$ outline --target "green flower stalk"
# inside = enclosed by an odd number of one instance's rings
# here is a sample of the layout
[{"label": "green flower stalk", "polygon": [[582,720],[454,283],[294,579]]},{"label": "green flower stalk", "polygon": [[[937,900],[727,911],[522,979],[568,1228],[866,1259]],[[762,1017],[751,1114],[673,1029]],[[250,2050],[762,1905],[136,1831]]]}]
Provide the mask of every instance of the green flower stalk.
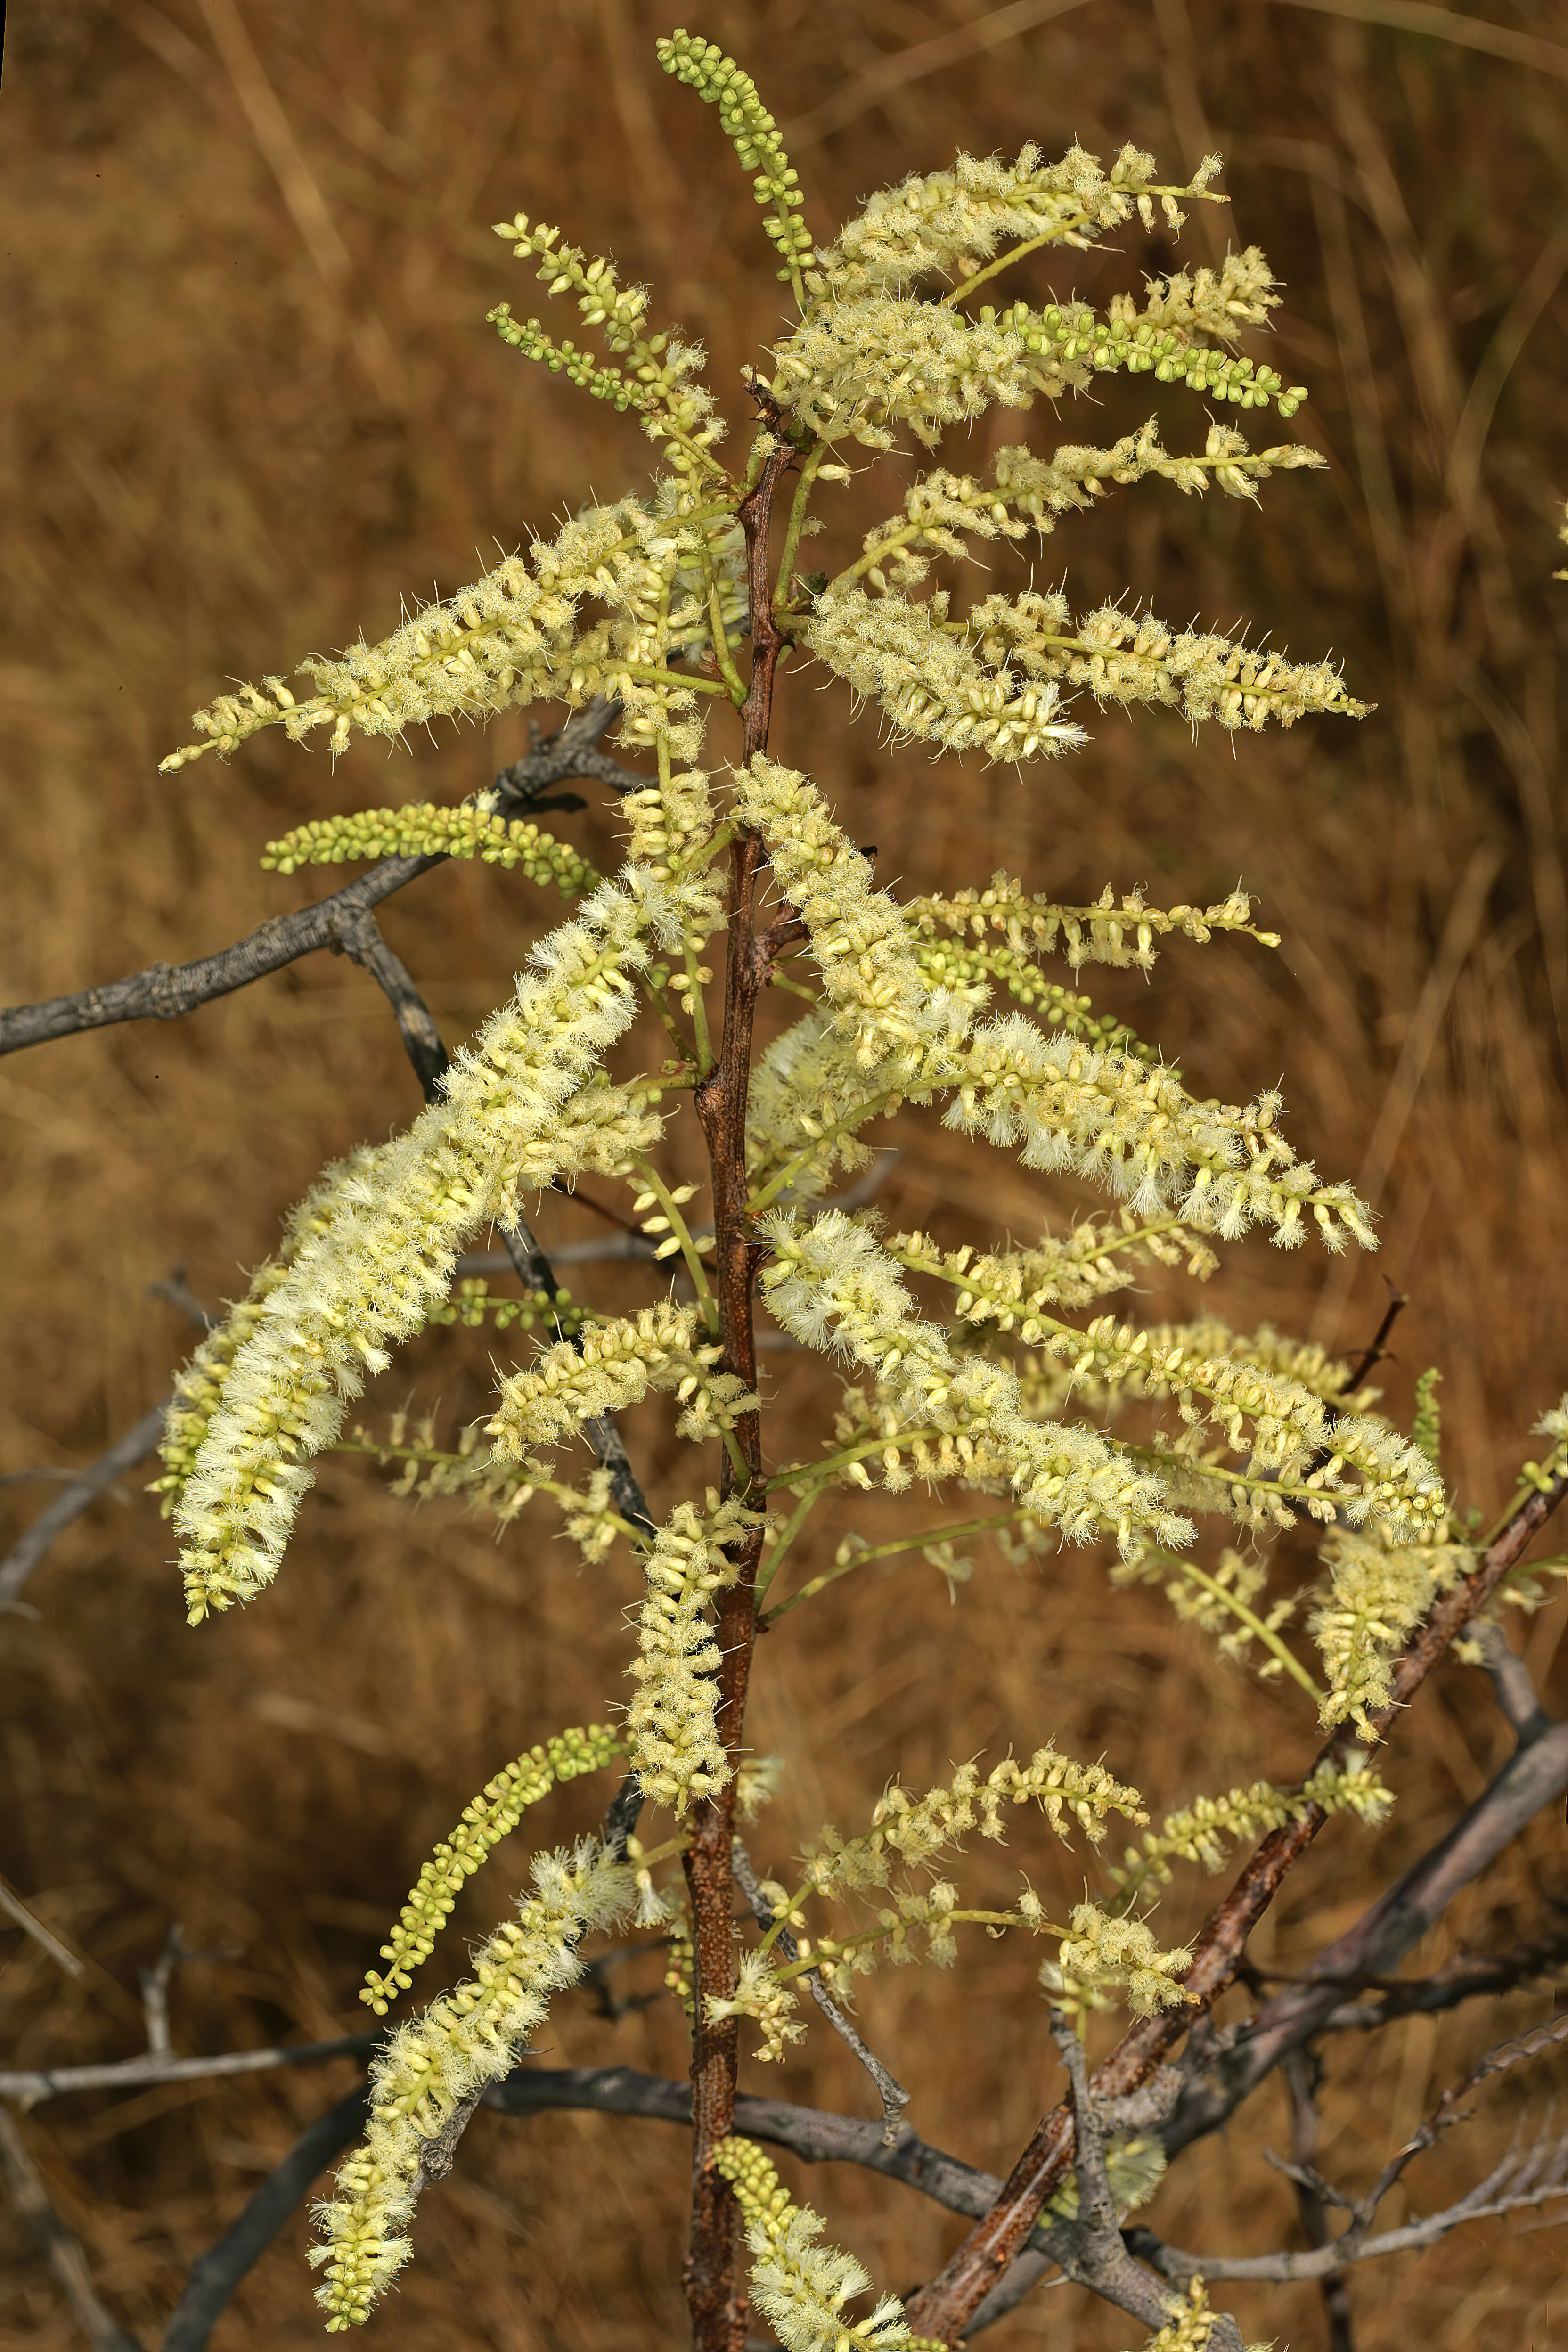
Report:
[{"label": "green flower stalk", "polygon": [[496,1845],[517,1827],[525,1811],[543,1799],[556,1785],[601,1768],[624,1751],[624,1744],[608,1725],[563,1731],[537,1745],[498,1774],[465,1810],[463,1818],[424,1866],[381,1955],[392,1965],[384,1972],[371,1971],[360,1996],[377,2016],[385,2014],[391,2001],[412,1983],[412,1970],[431,1954],[435,1940],[450,1916],[460,1886],[482,1866]]},{"label": "green flower stalk", "polygon": [[680,29],[655,45],[663,69],[718,108],[722,129],[733,143],[742,168],[753,175],[753,194],[764,209],[763,228],[785,264],[778,275],[801,292],[801,265],[812,256],[813,243],[802,214],[797,173],[789,163],[773,120],[763,106],[752,79],[714,44]]},{"label": "green flower stalk", "polygon": [[262,866],[286,875],[303,866],[379,859],[390,856],[442,856],[462,860],[478,856],[483,863],[507,868],[521,867],[527,878],[542,886],[553,883],[563,897],[580,896],[596,887],[601,878],[571,845],[562,843],[529,820],[504,818],[488,809],[481,801],[457,808],[430,803],[356,813],[313,821],[267,845]]}]

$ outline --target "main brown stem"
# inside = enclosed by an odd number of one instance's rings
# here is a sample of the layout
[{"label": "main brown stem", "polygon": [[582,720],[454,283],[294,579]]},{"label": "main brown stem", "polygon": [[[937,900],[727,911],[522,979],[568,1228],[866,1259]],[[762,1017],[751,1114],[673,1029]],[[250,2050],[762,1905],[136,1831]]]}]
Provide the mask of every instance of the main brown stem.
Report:
[{"label": "main brown stem", "polygon": [[[1096,2071],[1092,2087],[1096,2099],[1126,2095],[1146,2082],[1173,2046],[1237,1975],[1247,1938],[1291,1867],[1311,1843],[1329,1816],[1313,1805],[1262,1841],[1196,1940],[1184,1985],[1195,2000],[1138,2022]],[[989,2211],[963,2242],[945,2268],[906,2305],[906,2321],[916,2334],[956,2345],[975,2311],[1023,2246],[1041,2210],[1072,2165],[1076,2141],[1071,2109],[1062,2105],[1043,2119]],[[1390,1703],[1371,1717],[1379,1737],[1402,1711],[1455,1637],[1490,1595],[1568,1490],[1568,1478],[1559,1476],[1514,1512],[1469,1577],[1441,1597],[1392,1668]],[[1321,1752],[1317,1766],[1342,1766],[1350,1750],[1365,1745],[1364,1734],[1342,1725]]]},{"label": "main brown stem", "polygon": [[[683,2277],[697,2352],[740,2352],[745,2336],[746,2296],[741,2275],[740,2213],[730,2184],[713,2168],[712,2151],[732,2128],[738,2067],[738,2021],[710,2021],[706,2003],[733,1996],[735,1974],[731,1847],[735,1789],[755,1627],[754,1582],[762,1543],[761,1528],[730,1553],[736,1573],[721,1596],[716,1635],[721,1654],[717,1725],[731,1770],[726,1788],[694,1808],[691,1843],[684,1857],[694,1945],[692,2225]],[[715,1220],[714,1276],[725,1367],[752,1391],[757,1378],[752,1291],[760,1255],[746,1219],[745,1126],[755,1002],[771,958],[757,938],[754,898],[766,852],[757,833],[742,832],[731,852],[722,1032],[716,1066],[698,1087],[695,1099],[710,1160]],[[767,454],[758,482],[737,509],[748,551],[752,663],[743,716],[743,761],[766,748],[777,662],[784,641],[774,621],[767,562],[769,522],[778,483],[795,453],[782,440]],[[722,1491],[744,1500],[762,1486],[760,1416],[752,1411],[737,1417],[736,1436],[746,1468],[743,1475],[726,1453]]]}]

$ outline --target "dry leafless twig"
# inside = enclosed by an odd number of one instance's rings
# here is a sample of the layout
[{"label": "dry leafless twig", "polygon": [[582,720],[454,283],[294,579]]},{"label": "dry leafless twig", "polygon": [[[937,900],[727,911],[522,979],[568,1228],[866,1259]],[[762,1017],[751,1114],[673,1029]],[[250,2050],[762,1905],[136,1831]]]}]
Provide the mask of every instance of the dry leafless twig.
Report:
[{"label": "dry leafless twig", "polygon": [[[321,949],[335,950],[363,961],[385,987],[364,927],[372,908],[423,875],[450,861],[438,855],[394,856],[381,860],[341,890],[289,915],[275,916],[230,948],[178,967],[159,964],[119,981],[40,1003],[0,1010],[0,1055],[91,1029],[142,1018],[175,1019]],[[584,775],[619,792],[644,788],[647,778],[616,763],[596,747],[620,707],[600,699],[572,714],[552,738],[497,775],[494,785],[502,815],[539,806],[555,785]]]}]

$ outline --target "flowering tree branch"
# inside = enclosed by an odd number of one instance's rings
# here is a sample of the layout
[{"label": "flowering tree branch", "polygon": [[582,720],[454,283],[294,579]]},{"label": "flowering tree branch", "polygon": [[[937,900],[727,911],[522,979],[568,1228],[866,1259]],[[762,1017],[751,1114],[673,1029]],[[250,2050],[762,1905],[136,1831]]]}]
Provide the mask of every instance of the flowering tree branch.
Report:
[{"label": "flowering tree branch", "polygon": [[[1071,2165],[1075,2142],[1071,2110],[1060,2105],[1043,2120],[1016,2164],[995,2204],[937,2275],[908,2305],[910,2326],[953,2344],[1020,2251],[1043,2205]],[[1390,1675],[1390,1701],[1372,1717],[1379,1735],[1393,1723],[1452,1642],[1513,1567],[1568,1490],[1568,1476],[1558,1475],[1532,1492],[1511,1514],[1471,1573],[1441,1596],[1408,1643]],[[1190,1998],[1205,2011],[1237,1975],[1247,1938],[1288,1873],[1329,1818],[1321,1807],[1313,1804],[1261,1843],[1196,1939],[1182,1982]],[[1190,2009],[1173,2009],[1134,2024],[1094,2074],[1098,2095],[1120,2095],[1134,2090],[1153,2072],[1192,2023]],[[1321,1750],[1317,1769],[1341,1763],[1357,1741],[1353,1727],[1345,1724]],[[1531,1790],[1549,1782],[1556,1756],[1550,1750],[1545,1771],[1539,1761],[1526,1773]],[[1527,1765],[1539,1746],[1514,1761]]]},{"label": "flowering tree branch", "polygon": [[[314,2122],[258,2188],[226,2232],[195,2263],[163,2337],[161,2352],[201,2352],[241,2280],[279,2232],[318,2177],[363,2129],[368,2094],[362,2084]],[[879,2123],[767,2098],[739,2095],[733,2126],[748,2137],[783,2147],[805,2163],[845,2162],[878,2172],[961,2214],[982,2214],[1001,2186],[996,2177],[943,2153],[904,2125],[889,2147]],[[1195,2275],[1297,2280],[1322,2277],[1359,2262],[1431,2242],[1465,2220],[1509,2209],[1494,2176],[1451,2209],[1398,2231],[1311,2252],[1236,2259],[1184,2254],[1142,2227],[1126,2229],[1124,2247],[1177,2283]],[[690,2125],[690,2084],[621,2067],[552,2069],[521,2066],[485,2091],[479,2105],[515,2118],[564,2108]],[[363,2052],[374,2037],[361,2036],[292,2051],[230,2053],[228,2059],[181,2061],[154,2077],[140,2059],[113,2069],[66,2069],[36,2079],[47,2084],[37,2096],[230,2070],[229,2058],[267,2063],[310,2063]],[[1021,2288],[1051,2270],[1082,2268],[1084,2242],[1079,2225],[1058,2221],[1035,2230],[1007,2286],[1012,2291],[978,2316],[971,2335],[1016,2305]],[[1159,2325],[1169,2314],[1148,2304],[1143,2288],[1127,2286],[1140,2300],[1120,2305]],[[124,2330],[100,2340],[116,2352],[141,2352]],[[26,2096],[20,2076],[0,2079],[0,2095]],[[1515,2205],[1557,2192],[1540,2185],[1535,2192],[1513,2194]]]},{"label": "flowering tree branch", "polygon": [[[178,1381],[162,1449],[191,1623],[259,1597],[277,1573],[323,1452],[404,1455],[403,1492],[470,1493],[508,1521],[540,1497],[591,1566],[628,1544],[644,1582],[624,1722],[556,1729],[498,1769],[424,1864],[361,1995],[378,2017],[413,1983],[469,1877],[559,1780],[629,1765],[600,1833],[532,1857],[530,1887],[452,1984],[374,2049],[369,2084],[302,2145],[210,2261],[181,2325],[192,2344],[339,2127],[365,2126],[315,2216],[328,2330],[362,2326],[410,2256],[418,2193],[445,2176],[479,2105],[568,2097],[511,2070],[556,1995],[584,1978],[590,1933],[656,1927],[693,2021],[690,2086],[581,2077],[575,2103],[688,2120],[693,2153],[685,2286],[697,2352],[742,2352],[749,2302],[796,2352],[850,2334],[881,2352],[954,2340],[998,2315],[1047,2261],[1181,2343],[1237,2339],[1195,2284],[1180,2315],[1117,2231],[1216,2079],[1217,2036],[1194,2034],[1180,2072],[1163,2060],[1246,1963],[1247,1936],[1332,1810],[1378,1822],[1389,1799],[1363,1754],[1504,1577],[1568,1482],[1568,1400],[1544,1418],[1553,1450],[1496,1542],[1472,1543],[1442,1484],[1433,1373],[1407,1436],[1356,1391],[1401,1301],[1350,1379],[1306,1341],[1100,1312],[1153,1264],[1203,1279],[1250,1226],[1334,1251],[1374,1244],[1366,1205],[1284,1140],[1276,1091],[1236,1106],[1191,1094],[1174,1065],[1075,992],[1084,961],[1149,968],[1158,938],[1257,932],[1246,896],[1160,910],[1137,891],[1065,907],[1015,877],[911,902],[883,889],[817,782],[766,756],[785,646],[803,648],[903,738],[1007,762],[1065,757],[1087,740],[1062,697],[1169,706],[1232,731],[1364,712],[1337,670],[1113,604],[1074,616],[1064,592],[918,593],[932,564],[1024,540],[1139,480],[1251,499],[1272,473],[1322,462],[1211,418],[1203,451],[1167,452],[1153,418],[1110,447],[998,448],[983,479],[932,466],[827,573],[795,571],[816,492],[852,478],[841,456],[1089,389],[1116,370],[1288,418],[1307,395],[1233,348],[1279,300],[1257,247],[1109,301],[971,303],[1018,259],[1210,201],[1215,156],[1173,184],[1142,154],[962,158],[874,197],[825,246],[755,84],[710,42],[680,31],[658,43],[661,64],[713,106],[750,178],[796,310],[749,390],[754,429],[734,476],[699,348],[648,323],[649,294],[521,211],[498,230],[603,342],[591,352],[497,304],[502,341],[639,420],[661,454],[646,492],[588,505],[384,639],[216,696],[166,774],[271,728],[331,743],[564,701],[578,715],[463,806],[324,816],[268,846],[272,866],[374,858],[363,881],[216,957],[11,1015],[0,1045],[189,1007],[320,945],[351,955],[387,994],[425,1103],[410,1125],[328,1167]],[[1115,1543],[1118,1581],[1177,1571],[1176,1606],[1300,1685],[1334,1731],[1307,1783],[1197,1795],[1146,1833],[1108,1896],[1053,1920],[1028,1882],[1004,1910],[965,1903],[946,1863],[1027,1800],[1058,1835],[1150,1819],[1140,1791],[1047,1744],[920,1792],[891,1783],[858,1834],[824,1831],[795,1892],[764,1899],[733,1832],[772,1785],[744,1737],[762,1594],[831,1487],[905,1490],[917,1479],[1006,1502],[880,1545],[847,1530],[834,1562],[767,1612],[775,1624],[859,1564],[915,1549],[959,1581],[953,1538],[989,1531],[1015,1559],[1059,1541]],[[883,1958],[945,1964],[972,1927],[1039,1936],[1070,2093],[1003,2184],[964,2169],[897,2126],[904,2095],[855,2037],[885,2099],[880,2126],[739,2096],[741,2020],[781,2055],[805,1980],[845,2038],[844,1989]],[[835,1175],[866,1167],[874,1120],[936,1102],[950,1130],[1105,1188],[1112,1207],[1024,1245],[888,1235]],[[451,1059],[415,979],[379,934],[374,905],[448,854],[519,864],[581,905],[531,946],[511,997]],[[1486,1799],[1313,1979],[1265,2007],[1289,2032],[1386,1964],[1568,1769],[1506,1649],[1487,1660],[1522,1747]],[[950,2266],[910,2304],[840,2316],[872,2281],[747,2140],[750,2130],[910,2179],[978,2221]],[[342,1436],[348,1406],[432,1320],[532,1330],[542,1315],[555,1336],[500,1373],[488,1438]],[[567,1304],[519,1202],[586,1176],[627,1185],[630,1214],[595,1194],[618,1252],[669,1263],[670,1291],[628,1315]],[[1325,1529],[1314,1615],[1326,1686],[1307,1671],[1258,1559],[1184,1564],[1198,1510],[1257,1534],[1310,1516]],[[831,1421],[765,1475],[754,1307],[760,1287],[783,1340],[855,1369]],[[623,794],[627,853],[613,878],[510,810],[586,770]],[[1191,1951],[1159,1949],[1137,1889],[1262,1835]],[[615,1417],[656,1395],[706,1462],[657,1525],[621,1445]],[[1138,2020],[1092,2082],[1065,2015],[1112,1999]],[[667,1127],[696,1115],[711,1213],[663,1157]],[[529,1295],[493,1300],[473,1273],[490,1226]],[[1122,1433],[1121,1408],[1170,1400],[1184,1427],[1151,1445]],[[777,980],[806,1006],[759,1052],[758,995]],[[142,2067],[173,2067],[156,1969]],[[548,1457],[583,1436],[600,1465],[579,1491]],[[726,775],[700,765],[714,713],[738,725]],[[612,713],[648,773],[619,770],[596,747]],[[676,1058],[628,1068],[644,1009]],[[634,1840],[644,1793],[675,1817],[674,1834]],[[721,1008],[703,952],[723,935]],[[773,511],[795,475],[775,566]],[[1065,952],[1073,989],[1037,969]]]},{"label": "flowering tree branch", "polygon": [[1396,1880],[1354,1926],[1319,1956],[1301,1978],[1275,1995],[1247,2023],[1231,2047],[1187,2084],[1163,2133],[1169,2155],[1218,2127],[1268,2073],[1325,2027],[1338,2009],[1346,1981],[1389,1975],[1446,1911],[1461,1889],[1474,1880],[1542,1809],[1559,1800],[1568,1786],[1568,1723],[1560,1723],[1520,1749],[1443,1839]]}]

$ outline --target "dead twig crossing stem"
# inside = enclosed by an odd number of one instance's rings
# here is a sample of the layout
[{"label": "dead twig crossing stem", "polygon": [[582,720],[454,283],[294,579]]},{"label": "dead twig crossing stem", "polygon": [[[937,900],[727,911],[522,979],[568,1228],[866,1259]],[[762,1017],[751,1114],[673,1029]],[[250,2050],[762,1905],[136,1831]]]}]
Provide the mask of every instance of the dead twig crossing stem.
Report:
[{"label": "dead twig crossing stem", "polygon": [[45,1510],[39,1514],[0,1560],[0,1612],[17,1609],[30,1614],[32,1605],[18,1599],[27,1580],[56,1538],[123,1475],[153,1454],[163,1436],[166,1413],[174,1399],[171,1396],[150,1410],[91,1464],[69,1480]]}]

